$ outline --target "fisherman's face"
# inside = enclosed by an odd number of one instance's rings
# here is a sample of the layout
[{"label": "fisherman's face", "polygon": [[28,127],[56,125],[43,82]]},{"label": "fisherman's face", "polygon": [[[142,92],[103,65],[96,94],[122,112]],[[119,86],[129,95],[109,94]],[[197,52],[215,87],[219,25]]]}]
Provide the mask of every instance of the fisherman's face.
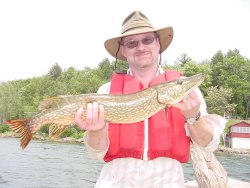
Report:
[{"label": "fisherman's face", "polygon": [[155,33],[151,32],[150,33],[146,33],[142,34],[128,36],[123,38],[122,40],[122,44],[120,48],[121,52],[122,55],[127,58],[127,61],[131,69],[132,68],[146,68],[152,66],[158,65],[158,60],[160,49],[160,45],[159,40]]}]

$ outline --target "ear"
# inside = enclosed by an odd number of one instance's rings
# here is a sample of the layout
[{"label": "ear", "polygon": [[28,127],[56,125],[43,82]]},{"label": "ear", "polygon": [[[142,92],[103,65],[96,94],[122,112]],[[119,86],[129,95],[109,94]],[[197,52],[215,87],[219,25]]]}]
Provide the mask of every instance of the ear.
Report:
[{"label": "ear", "polygon": [[120,50],[121,55],[125,57],[126,57],[125,52],[124,46],[122,45],[121,45],[119,50]]}]

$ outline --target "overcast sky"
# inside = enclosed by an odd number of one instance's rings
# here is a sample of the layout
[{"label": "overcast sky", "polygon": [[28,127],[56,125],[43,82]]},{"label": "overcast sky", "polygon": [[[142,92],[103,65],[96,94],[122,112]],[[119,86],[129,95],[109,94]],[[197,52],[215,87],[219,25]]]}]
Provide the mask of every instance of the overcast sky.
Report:
[{"label": "overcast sky", "polygon": [[117,36],[120,34],[121,25],[125,17],[134,10],[139,10],[145,14],[156,28],[171,26],[174,28],[174,38],[172,43],[163,55],[163,60],[172,63],[183,53],[187,53],[194,61],[199,62],[210,58],[220,49],[224,54],[229,50],[238,49],[243,56],[250,58],[250,0],[129,0],[93,0],[89,1],[79,0],[0,0],[0,81],[30,78],[34,76],[41,76],[47,73],[54,63],[58,63],[64,70],[71,66],[78,69],[82,69],[87,66],[94,68],[105,58],[113,59],[106,51],[104,47],[104,41],[109,38]]}]

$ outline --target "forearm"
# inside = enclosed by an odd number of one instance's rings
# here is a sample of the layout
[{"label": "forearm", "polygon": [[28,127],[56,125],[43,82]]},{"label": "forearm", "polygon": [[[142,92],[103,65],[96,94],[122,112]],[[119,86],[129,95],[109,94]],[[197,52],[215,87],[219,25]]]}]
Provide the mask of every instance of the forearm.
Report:
[{"label": "forearm", "polygon": [[96,131],[88,131],[86,137],[85,141],[86,141],[89,146],[95,150],[101,151],[106,150],[109,144],[108,134],[108,130],[107,126],[105,126],[101,129]]},{"label": "forearm", "polygon": [[205,147],[210,143],[213,138],[213,125],[211,125],[202,115],[195,123],[191,125],[187,124],[187,126],[190,136],[194,142],[203,147]]}]

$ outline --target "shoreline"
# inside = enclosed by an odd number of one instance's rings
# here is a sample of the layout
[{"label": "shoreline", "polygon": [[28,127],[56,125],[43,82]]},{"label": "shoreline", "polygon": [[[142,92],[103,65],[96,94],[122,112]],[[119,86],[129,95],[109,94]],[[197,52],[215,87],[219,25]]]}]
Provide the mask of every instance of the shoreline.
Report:
[{"label": "shoreline", "polygon": [[[77,139],[70,137],[61,138],[57,138],[53,140],[51,140],[48,136],[44,135],[42,135],[35,134],[32,139],[37,140],[44,140],[48,141],[62,143],[60,142],[67,143],[75,143],[84,144],[84,139],[82,138]],[[250,155],[250,149],[238,148],[231,148],[220,145],[219,146],[215,151],[214,153],[234,154],[241,155]],[[0,138],[19,138],[19,136],[17,134],[10,132],[6,133],[0,133]]]},{"label": "shoreline", "polygon": [[250,149],[238,148],[231,148],[223,146],[220,145],[216,151],[214,152],[217,153],[231,154],[244,155],[250,155]]}]

